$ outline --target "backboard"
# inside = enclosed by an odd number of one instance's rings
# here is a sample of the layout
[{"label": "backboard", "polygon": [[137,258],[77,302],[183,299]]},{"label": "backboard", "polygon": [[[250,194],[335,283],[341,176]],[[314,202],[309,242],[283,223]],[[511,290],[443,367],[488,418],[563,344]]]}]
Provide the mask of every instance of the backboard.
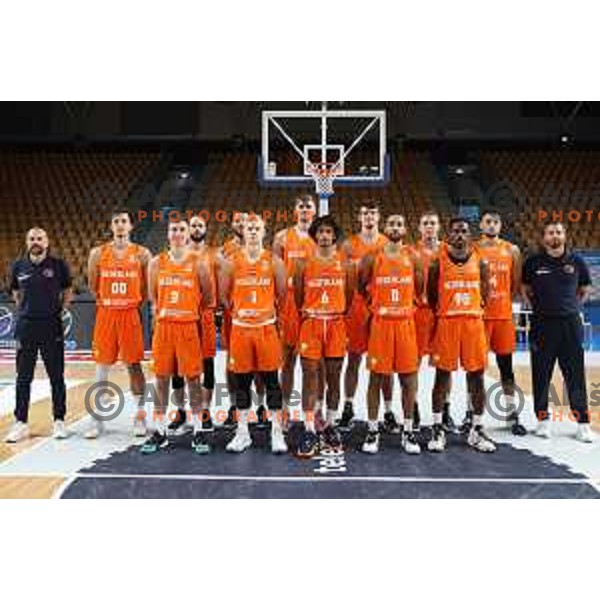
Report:
[{"label": "backboard", "polygon": [[332,171],[334,185],[382,185],[387,183],[389,175],[389,162],[386,149],[386,114],[384,110],[330,110],[324,101],[320,110],[267,110],[262,112],[262,143],[261,156],[258,167],[258,178],[262,185],[306,185],[314,181],[315,170],[327,168]]}]

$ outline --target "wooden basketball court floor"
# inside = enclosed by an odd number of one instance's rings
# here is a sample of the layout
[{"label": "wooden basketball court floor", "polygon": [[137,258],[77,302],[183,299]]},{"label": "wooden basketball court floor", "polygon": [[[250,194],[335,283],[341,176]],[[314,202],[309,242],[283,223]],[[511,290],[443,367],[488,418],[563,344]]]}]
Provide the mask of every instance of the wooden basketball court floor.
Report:
[{"label": "wooden basketball court floor", "polygon": [[[583,445],[572,438],[577,425],[556,415],[553,439],[543,440],[531,435],[516,439],[502,422],[486,414],[488,433],[499,445],[495,455],[481,455],[469,449],[458,435],[450,437],[448,451],[441,455],[408,456],[401,451],[398,436],[385,436],[378,456],[367,456],[358,451],[365,412],[366,372],[362,368],[356,404],[358,422],[342,454],[301,461],[290,455],[272,456],[268,449],[268,432],[254,430],[255,446],[240,456],[225,453],[226,436],[217,430],[214,437],[215,451],[207,456],[194,455],[189,446],[189,437],[176,438],[168,450],[152,456],[141,456],[131,430],[133,407],[130,401],[116,420],[109,423],[109,434],[95,441],[86,440],[81,436],[90,419],[84,405],[85,392],[94,380],[95,365],[87,361],[67,361],[69,439],[60,442],[50,437],[52,427],[48,380],[40,360],[33,389],[30,416],[31,440],[14,445],[0,443],[0,498],[347,498],[600,498],[600,406],[593,407],[593,426],[597,438],[594,444]],[[14,404],[14,362],[5,360],[0,366],[0,434],[3,438],[11,424]],[[517,382],[525,392],[524,422],[529,429],[534,429],[528,353],[515,355]],[[429,400],[434,370],[425,365],[421,368],[419,397],[424,423],[430,422]],[[466,401],[464,374],[458,373],[453,378],[452,413],[457,423],[462,420]],[[587,353],[588,390],[599,397],[594,403],[600,405],[600,353]],[[116,366],[110,378],[124,389],[128,389],[126,370]],[[216,361],[217,383],[223,382],[223,357],[220,353]],[[497,381],[497,371],[492,365],[486,374],[487,386]],[[554,381],[557,391],[562,389],[562,378],[556,373]],[[394,409],[399,412],[399,392],[395,386]],[[218,408],[228,409],[227,401]],[[300,381],[299,367],[296,382]]]}]

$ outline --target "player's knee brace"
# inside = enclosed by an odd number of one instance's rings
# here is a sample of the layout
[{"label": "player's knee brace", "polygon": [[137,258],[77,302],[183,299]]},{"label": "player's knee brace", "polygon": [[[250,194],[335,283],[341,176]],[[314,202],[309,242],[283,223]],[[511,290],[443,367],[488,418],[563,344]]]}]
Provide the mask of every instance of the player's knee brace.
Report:
[{"label": "player's knee brace", "polygon": [[265,386],[266,392],[266,397],[267,405],[270,410],[281,410],[282,406],[282,392],[277,371],[273,371],[269,372],[261,372],[261,376]]},{"label": "player's knee brace", "polygon": [[141,367],[140,363],[135,363],[133,364],[127,365],[127,369],[130,376],[139,375],[143,375],[143,371]]},{"label": "player's knee brace", "polygon": [[178,390],[183,389],[185,385],[185,381],[184,378],[178,375],[174,375],[171,380],[172,389],[174,390]]},{"label": "player's knee brace", "polygon": [[235,389],[236,407],[240,410],[248,410],[251,405],[251,386],[253,377],[252,373],[234,374],[235,382]]},{"label": "player's knee brace", "polygon": [[214,390],[215,386],[215,378],[214,359],[211,357],[203,359],[203,387],[208,390]]},{"label": "player's knee brace", "polygon": [[506,355],[497,355],[496,360],[498,368],[500,372],[501,382],[505,384],[509,384],[513,385],[515,380],[514,375],[513,365],[512,354],[508,354]]}]

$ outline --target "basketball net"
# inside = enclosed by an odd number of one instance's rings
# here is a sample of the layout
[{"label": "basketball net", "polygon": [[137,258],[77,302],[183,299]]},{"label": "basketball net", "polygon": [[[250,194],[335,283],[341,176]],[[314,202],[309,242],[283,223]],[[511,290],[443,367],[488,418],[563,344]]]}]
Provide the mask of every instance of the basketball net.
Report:
[{"label": "basketball net", "polygon": [[334,194],[333,183],[336,177],[337,163],[312,163],[308,166],[308,170],[315,183],[315,188],[320,200],[319,209],[319,215],[322,216],[329,213],[329,198]]}]

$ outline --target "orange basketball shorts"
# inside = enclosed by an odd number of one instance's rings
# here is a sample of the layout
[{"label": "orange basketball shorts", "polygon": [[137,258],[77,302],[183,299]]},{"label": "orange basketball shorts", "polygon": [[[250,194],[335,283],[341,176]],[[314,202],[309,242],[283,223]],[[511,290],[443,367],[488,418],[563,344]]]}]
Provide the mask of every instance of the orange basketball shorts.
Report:
[{"label": "orange basketball shorts", "polygon": [[369,320],[370,314],[363,296],[355,293],[346,321],[348,344],[348,352],[354,354],[360,355],[366,353],[369,343]]},{"label": "orange basketball shorts", "polygon": [[211,358],[216,356],[216,327],[214,315],[214,311],[210,309],[202,312],[200,324],[202,353],[203,358]]},{"label": "orange basketball shorts", "polygon": [[275,324],[256,327],[246,327],[233,324],[232,328],[228,361],[228,369],[235,373],[268,372],[277,370],[281,367],[282,354],[281,341]]},{"label": "orange basketball shorts", "polygon": [[367,364],[369,369],[375,373],[388,375],[393,373],[410,374],[418,371],[419,359],[417,337],[415,322],[413,318],[401,318],[393,319],[374,316],[371,323],[368,350]]},{"label": "orange basketball shorts", "polygon": [[329,319],[311,318],[307,318],[303,320],[300,327],[299,344],[299,352],[301,357],[313,360],[319,360],[322,358],[342,358],[346,355],[347,340],[345,319],[341,317]]},{"label": "orange basketball shorts", "polygon": [[177,374],[186,378],[198,377],[202,371],[202,357],[201,345],[197,322],[157,321],[155,328],[152,343],[152,351],[154,363],[154,369],[157,376],[166,377]]},{"label": "orange basketball shorts", "polygon": [[516,329],[512,319],[484,320],[489,349],[497,355],[508,355],[516,352]]},{"label": "orange basketball shorts", "polygon": [[460,364],[465,371],[472,372],[485,369],[487,361],[487,342],[483,320],[478,317],[460,317],[438,318],[432,348],[432,365],[445,371],[456,371]]},{"label": "orange basketball shorts", "polygon": [[414,318],[416,327],[418,351],[420,358],[431,353],[434,329],[435,317],[432,309],[426,306],[421,306],[416,309]]},{"label": "orange basketball shorts", "polygon": [[93,337],[93,357],[96,363],[107,365],[112,365],[120,358],[125,364],[135,364],[141,362],[144,357],[144,348],[143,331],[139,309],[137,308],[117,309],[99,306],[97,307]]},{"label": "orange basketball shorts", "polygon": [[296,347],[299,339],[300,323],[300,317],[296,305],[294,293],[294,289],[288,288],[284,306],[279,318],[281,326],[282,343],[287,346]]}]

